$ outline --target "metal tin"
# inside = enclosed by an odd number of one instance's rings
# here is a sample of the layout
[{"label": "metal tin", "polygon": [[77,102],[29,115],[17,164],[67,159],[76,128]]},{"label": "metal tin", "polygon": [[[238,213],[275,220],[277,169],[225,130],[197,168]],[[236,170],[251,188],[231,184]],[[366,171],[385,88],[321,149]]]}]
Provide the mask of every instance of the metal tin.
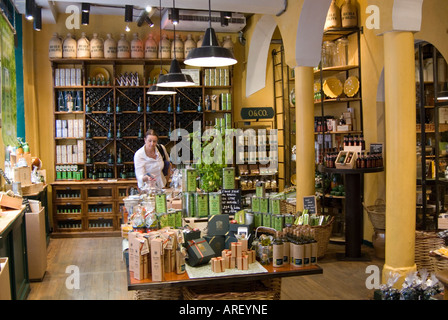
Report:
[{"label": "metal tin", "polygon": [[227,168],[223,168],[223,189],[235,189],[235,168],[233,167],[225,167]]},{"label": "metal tin", "polygon": [[270,212],[275,215],[277,215],[281,214],[280,199],[281,198],[270,198]]},{"label": "metal tin", "polygon": [[294,220],[295,216],[291,214],[285,214],[284,217],[284,221],[285,219],[284,223],[285,225],[290,224],[291,226],[294,222]]},{"label": "metal tin", "polygon": [[208,206],[208,193],[195,193],[195,209],[196,209],[195,213],[195,217],[199,218],[203,217],[207,217],[209,213]]},{"label": "metal tin", "polygon": [[155,195],[155,199],[156,205],[155,204],[156,213],[166,213],[167,211],[167,205],[166,194],[162,192]]},{"label": "metal tin", "polygon": [[257,228],[261,226],[263,226],[263,214],[259,212],[254,212],[254,227]]},{"label": "metal tin", "polygon": [[253,196],[251,199],[251,210],[256,213],[260,212],[260,198],[256,196]]},{"label": "metal tin", "polygon": [[194,169],[185,169],[183,170],[182,179],[182,191],[187,192],[196,192],[197,188],[197,171]]},{"label": "metal tin", "polygon": [[284,222],[284,215],[278,214],[274,215],[272,215],[271,222],[271,227],[278,231],[282,231],[283,230]]},{"label": "metal tin", "polygon": [[182,206],[183,208],[184,216],[187,217],[194,217],[195,215],[195,193],[191,192],[183,192]]},{"label": "metal tin", "polygon": [[222,212],[222,196],[220,192],[212,192],[208,194],[209,206],[209,213],[210,215],[214,215],[221,214]]},{"label": "metal tin", "polygon": [[265,198],[263,197],[261,198],[260,199],[260,212],[263,213],[269,213],[269,198]]},{"label": "metal tin", "polygon": [[265,182],[263,181],[258,181],[256,185],[256,196],[259,197],[265,197],[266,192],[265,187]]},{"label": "metal tin", "polygon": [[262,213],[262,226],[271,228],[272,224],[272,215],[269,213]]}]

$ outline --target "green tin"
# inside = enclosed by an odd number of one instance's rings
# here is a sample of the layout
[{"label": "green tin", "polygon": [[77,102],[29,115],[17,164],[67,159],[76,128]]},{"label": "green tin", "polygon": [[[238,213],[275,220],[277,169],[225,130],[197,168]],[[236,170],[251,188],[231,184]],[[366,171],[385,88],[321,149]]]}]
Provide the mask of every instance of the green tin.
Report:
[{"label": "green tin", "polygon": [[220,192],[212,192],[208,194],[209,206],[209,214],[211,215],[215,215],[222,214],[222,197]]},{"label": "green tin", "polygon": [[167,208],[166,195],[165,193],[157,193],[155,197],[155,207],[156,213],[165,213],[167,212]]},{"label": "green tin", "polygon": [[208,198],[208,194],[206,193],[197,193],[195,194],[196,204],[196,213],[195,217],[199,218],[203,217],[207,217],[209,215]]},{"label": "green tin", "polygon": [[271,228],[272,226],[272,215],[269,213],[262,213],[262,226]]},{"label": "green tin", "polygon": [[278,214],[275,215],[272,215],[272,227],[277,231],[282,231],[284,226],[284,220],[285,222],[284,215]]},{"label": "green tin", "polygon": [[262,213],[269,213],[269,198],[260,198],[260,210],[258,210]]},{"label": "green tin", "polygon": [[262,226],[263,226],[263,214],[259,212],[254,212],[254,227],[256,228]]},{"label": "green tin", "polygon": [[251,199],[251,211],[255,213],[260,212],[260,198],[256,196],[253,196]]}]

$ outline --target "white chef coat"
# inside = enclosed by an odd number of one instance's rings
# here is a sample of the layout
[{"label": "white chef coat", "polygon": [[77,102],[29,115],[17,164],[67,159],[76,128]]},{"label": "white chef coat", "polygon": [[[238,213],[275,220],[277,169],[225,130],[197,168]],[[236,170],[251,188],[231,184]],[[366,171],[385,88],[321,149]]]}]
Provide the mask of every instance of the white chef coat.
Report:
[{"label": "white chef coat", "polygon": [[[166,179],[162,172],[164,165],[163,158],[159,151],[157,147],[155,148],[156,154],[156,159],[147,156],[145,150],[145,145],[134,153],[134,163],[135,173],[139,188],[142,188],[144,183],[143,180],[144,175],[149,173],[156,179],[156,183],[158,188],[164,188],[166,184]],[[164,146],[161,147],[165,150]]]}]

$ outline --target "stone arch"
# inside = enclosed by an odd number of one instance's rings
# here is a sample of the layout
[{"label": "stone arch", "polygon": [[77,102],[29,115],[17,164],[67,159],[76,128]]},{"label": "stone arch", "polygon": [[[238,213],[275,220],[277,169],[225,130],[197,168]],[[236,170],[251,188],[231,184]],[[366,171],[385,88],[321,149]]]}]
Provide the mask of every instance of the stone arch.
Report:
[{"label": "stone arch", "polygon": [[266,83],[266,64],[269,52],[269,48],[272,36],[277,26],[275,19],[270,15],[263,15],[257,23],[252,36],[249,49],[247,66],[246,89],[246,97],[248,97],[254,93],[264,88]]}]

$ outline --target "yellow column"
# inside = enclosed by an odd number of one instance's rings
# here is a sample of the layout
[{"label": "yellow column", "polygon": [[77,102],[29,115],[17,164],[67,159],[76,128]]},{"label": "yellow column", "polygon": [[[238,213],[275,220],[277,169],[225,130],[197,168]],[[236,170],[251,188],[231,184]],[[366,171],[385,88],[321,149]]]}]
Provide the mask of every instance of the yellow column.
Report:
[{"label": "yellow column", "polygon": [[297,210],[303,210],[303,202],[302,200],[304,196],[314,195],[315,191],[315,165],[314,156],[315,152],[314,147],[314,103],[313,90],[314,79],[312,67],[300,67],[295,67],[295,85],[296,107],[295,113],[296,115],[296,177],[297,185],[296,189],[297,201]]},{"label": "yellow column", "polygon": [[416,184],[416,101],[414,47],[414,37],[412,32],[390,32],[384,34],[385,115],[386,135],[385,154],[386,160],[385,164],[386,176],[386,239],[385,262],[383,269],[383,282],[387,281],[389,272],[399,273],[401,277],[397,287],[401,285],[407,273],[416,270],[414,259],[415,254]]}]

